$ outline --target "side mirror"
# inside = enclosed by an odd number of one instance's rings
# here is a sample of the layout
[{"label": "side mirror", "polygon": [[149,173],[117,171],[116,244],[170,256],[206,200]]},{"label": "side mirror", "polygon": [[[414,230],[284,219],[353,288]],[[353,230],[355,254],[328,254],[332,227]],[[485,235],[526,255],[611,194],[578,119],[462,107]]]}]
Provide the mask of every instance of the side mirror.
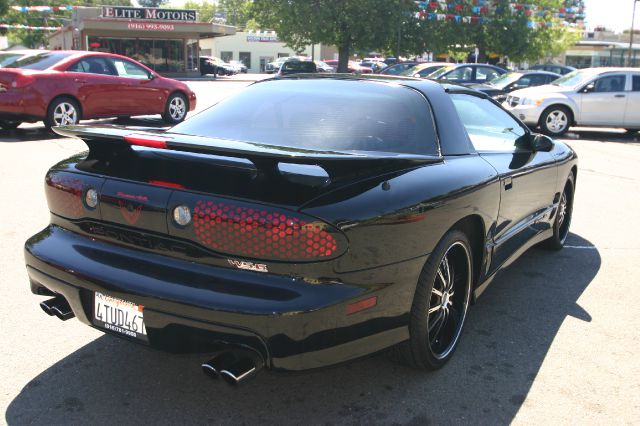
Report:
[{"label": "side mirror", "polygon": [[589,93],[594,91],[595,87],[595,82],[592,82],[585,86],[581,91],[583,93]]},{"label": "side mirror", "polygon": [[545,135],[540,134],[536,134],[533,138],[532,144],[532,148],[534,152],[549,152],[553,149],[554,145],[553,140],[549,137]]},{"label": "side mirror", "polygon": [[155,74],[151,73],[150,71],[148,74],[148,79],[151,80],[155,79],[156,78]]}]

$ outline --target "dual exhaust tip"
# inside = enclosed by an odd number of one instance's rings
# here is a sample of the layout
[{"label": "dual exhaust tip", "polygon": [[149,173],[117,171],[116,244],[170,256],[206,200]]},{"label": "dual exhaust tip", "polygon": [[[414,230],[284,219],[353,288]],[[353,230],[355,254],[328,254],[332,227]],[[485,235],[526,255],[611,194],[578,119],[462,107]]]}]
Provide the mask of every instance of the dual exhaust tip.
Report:
[{"label": "dual exhaust tip", "polygon": [[203,372],[208,376],[215,379],[220,378],[230,385],[237,386],[245,382],[256,375],[264,365],[264,360],[257,352],[245,349],[238,349],[220,353],[210,360],[201,365]]},{"label": "dual exhaust tip", "polygon": [[75,317],[75,314],[74,314],[65,298],[59,295],[58,296],[40,303],[40,306],[44,312],[51,316],[55,316],[64,321]]},{"label": "dual exhaust tip", "polygon": [[[221,379],[233,386],[237,386],[255,376],[264,366],[264,360],[262,356],[253,350],[239,348],[219,353],[210,360],[201,365],[203,372],[208,376],[215,379]],[[76,317],[66,299],[60,295],[58,296],[40,303],[40,307],[46,314],[57,317],[61,320],[65,321]]]}]

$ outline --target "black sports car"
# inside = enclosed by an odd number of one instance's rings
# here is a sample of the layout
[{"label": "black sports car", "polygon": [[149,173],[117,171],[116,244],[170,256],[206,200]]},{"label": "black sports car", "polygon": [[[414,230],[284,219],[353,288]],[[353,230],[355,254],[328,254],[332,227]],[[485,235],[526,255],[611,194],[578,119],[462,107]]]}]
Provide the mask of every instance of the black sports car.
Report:
[{"label": "black sports car", "polygon": [[515,90],[549,84],[553,81],[561,77],[562,75],[545,71],[528,71],[523,71],[509,72],[498,77],[484,84],[468,84],[466,86],[485,93],[500,103],[505,101],[508,93]]},{"label": "black sports car", "polygon": [[209,374],[237,385],[264,367],[276,370],[303,370],[341,362],[392,347],[400,360],[418,368],[437,369],[450,359],[460,339],[468,308],[500,270],[537,242],[557,250],[568,235],[577,173],[577,156],[567,145],[530,132],[527,127],[485,95],[469,89],[416,79],[319,76],[293,76],[259,82],[167,131],[91,125],[55,128],[59,134],[84,139],[90,150],[57,163],[46,175],[46,192],[52,223],[25,243],[25,255],[32,293],[51,297],[40,304],[45,312],[65,320],[73,317],[108,333],[165,350],[208,351],[216,354],[201,367]]}]

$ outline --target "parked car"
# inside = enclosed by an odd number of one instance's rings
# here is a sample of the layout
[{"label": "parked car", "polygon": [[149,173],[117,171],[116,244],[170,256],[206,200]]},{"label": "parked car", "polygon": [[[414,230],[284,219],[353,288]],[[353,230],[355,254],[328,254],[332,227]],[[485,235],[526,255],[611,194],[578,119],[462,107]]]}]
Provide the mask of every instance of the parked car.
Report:
[{"label": "parked car", "polygon": [[[561,249],[569,232],[578,159],[568,145],[534,133],[492,101],[476,91],[456,86],[444,88],[433,81],[369,76],[292,76],[258,82],[165,132],[118,127],[74,126],[55,128],[56,133],[85,140],[90,150],[51,167],[44,182],[52,223],[25,243],[25,256],[31,292],[49,298],[40,304],[45,313],[65,320],[74,317],[99,330],[156,348],[217,352],[202,364],[203,372],[233,384],[241,383],[262,369],[303,370],[343,362],[392,347],[398,359],[417,368],[438,369],[450,360],[460,340],[468,309],[497,274],[530,247],[541,242],[553,249]],[[39,338],[46,347],[50,337],[44,334]],[[535,269],[535,255],[526,261]]]},{"label": "parked car", "polygon": [[427,78],[444,82],[460,84],[467,83],[482,83],[490,81],[499,76],[507,72],[507,71],[499,67],[487,64],[455,64],[444,67],[427,76]]},{"label": "parked car", "polygon": [[441,62],[432,62],[428,63],[422,63],[415,66],[404,71],[399,75],[420,78],[425,78],[435,72],[443,68],[444,67],[448,67],[452,65],[451,63]]},{"label": "parked car", "polygon": [[565,133],[572,125],[619,127],[632,131],[640,130],[640,68],[589,68],[574,71],[547,85],[514,91],[510,93],[504,105],[525,123],[533,127],[539,126],[544,133],[557,136]]},{"label": "parked car", "polygon": [[559,74],[564,75],[576,70],[576,68],[569,66],[554,64],[538,64],[540,65],[535,65],[529,68],[531,70],[539,70],[551,72]]},{"label": "parked car", "polygon": [[371,69],[373,73],[377,73],[387,66],[384,62],[380,61],[377,61],[372,60],[368,61],[362,61],[358,64],[362,67],[366,67]]},{"label": "parked car", "polygon": [[323,61],[314,61],[316,65],[318,72],[334,73],[335,69]]},{"label": "parked car", "polygon": [[280,77],[287,75],[293,74],[308,73],[317,73],[318,71],[316,64],[312,61],[285,61],[281,66],[276,75]]},{"label": "parked car", "polygon": [[[370,74],[374,71],[370,68],[361,66],[361,65],[354,61],[348,61],[347,69],[348,67],[348,73]],[[337,71],[338,67],[338,60],[324,60],[325,63],[333,68]]]},{"label": "parked car", "polygon": [[232,60],[229,63],[234,69],[236,73],[247,73],[248,69],[246,65],[241,61]]},{"label": "parked car", "polygon": [[404,71],[418,64],[418,62],[409,61],[403,62],[387,66],[380,71],[380,74],[385,75],[398,75]]},{"label": "parked car", "polygon": [[0,125],[4,128],[15,128],[22,122],[44,121],[46,127],[76,124],[82,119],[109,117],[125,117],[137,115],[160,114],[167,123],[174,124],[183,120],[196,104],[196,96],[185,83],[163,77],[141,64],[124,56],[98,52],[76,51],[48,51],[19,60],[0,70]]},{"label": "parked car", "polygon": [[212,74],[219,75],[223,76],[228,75],[228,76],[236,74],[238,72],[235,67],[221,60],[220,58],[208,56],[200,56],[200,69],[201,75]]},{"label": "parked car", "polygon": [[528,70],[524,71],[509,72],[498,77],[484,84],[473,83],[466,86],[487,94],[499,102],[504,102],[509,92],[520,89],[548,84],[561,77],[559,74],[543,71],[535,71]]},{"label": "parked car", "polygon": [[296,56],[291,56],[293,57],[281,57],[277,59],[274,61],[267,63],[265,67],[265,72],[269,74],[276,73],[280,68],[283,63],[289,61],[298,61],[302,60],[300,58]]}]

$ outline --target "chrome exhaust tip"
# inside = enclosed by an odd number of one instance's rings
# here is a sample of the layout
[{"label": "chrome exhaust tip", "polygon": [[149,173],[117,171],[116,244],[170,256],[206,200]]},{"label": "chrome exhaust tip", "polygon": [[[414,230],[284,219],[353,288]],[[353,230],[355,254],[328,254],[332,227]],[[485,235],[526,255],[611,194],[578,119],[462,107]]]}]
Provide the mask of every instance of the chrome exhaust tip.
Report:
[{"label": "chrome exhaust tip", "polygon": [[65,321],[76,316],[71,309],[66,299],[62,296],[55,296],[57,297],[41,302],[40,306],[44,312],[51,316],[55,315],[57,317],[61,320]]},{"label": "chrome exhaust tip", "polygon": [[251,350],[239,349],[220,353],[217,356],[201,365],[203,372],[208,376],[216,379],[221,378],[230,385],[237,386],[256,375],[259,370],[264,366],[264,359],[256,352]]}]

